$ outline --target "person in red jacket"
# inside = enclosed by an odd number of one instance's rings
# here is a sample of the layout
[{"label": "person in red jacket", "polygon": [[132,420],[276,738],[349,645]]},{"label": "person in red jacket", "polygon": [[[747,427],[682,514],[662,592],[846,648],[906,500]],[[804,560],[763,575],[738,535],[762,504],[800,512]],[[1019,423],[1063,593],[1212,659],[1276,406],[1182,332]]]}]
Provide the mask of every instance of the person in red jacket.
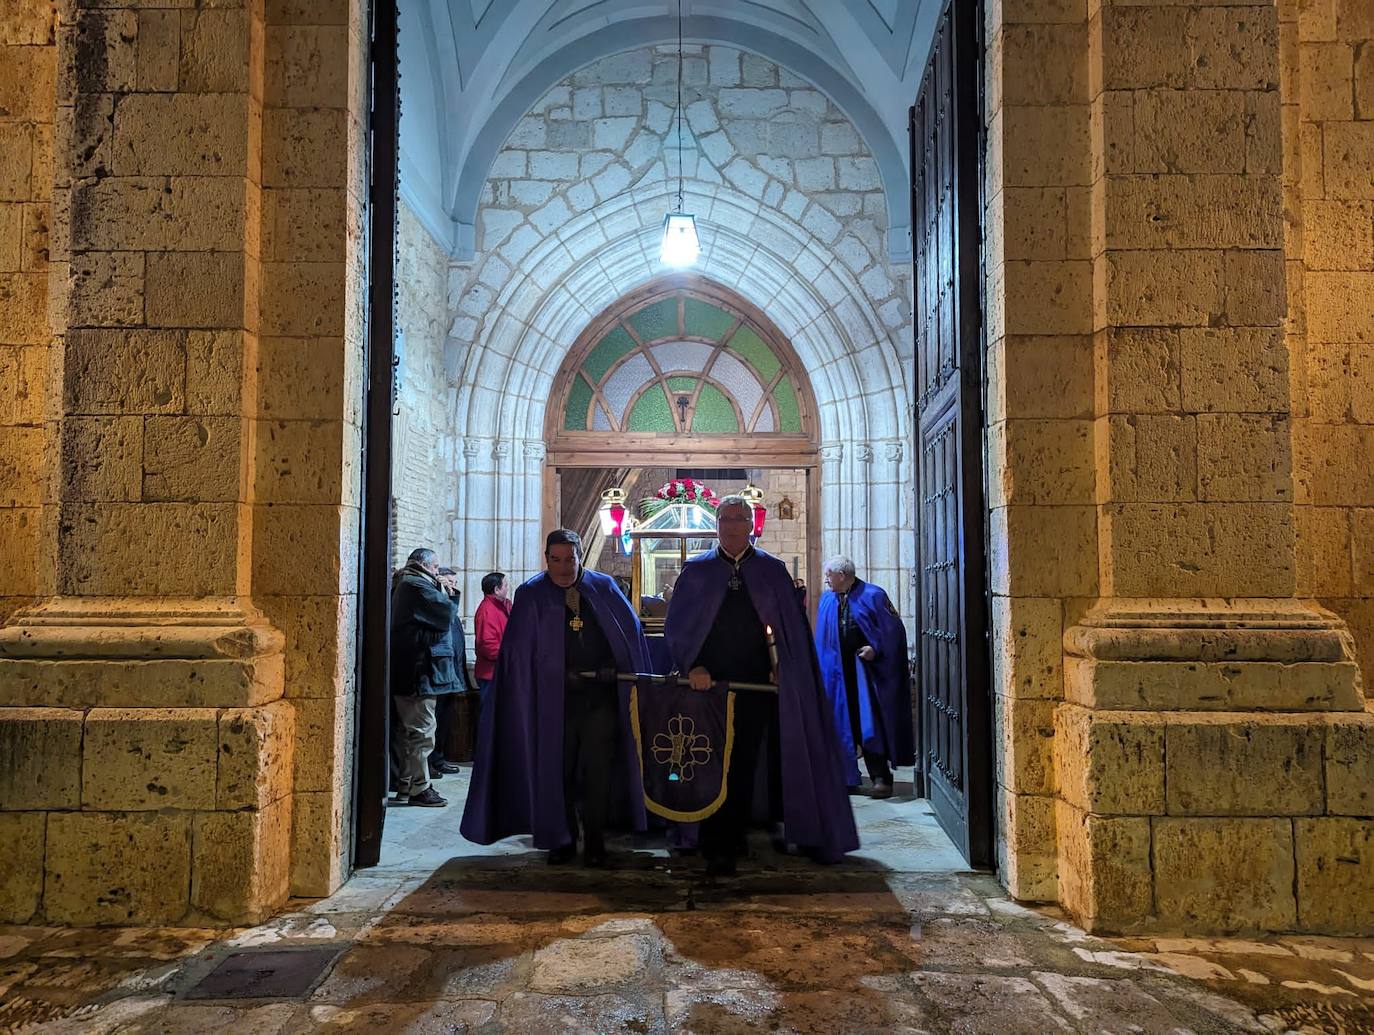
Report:
[{"label": "person in red jacket", "polygon": [[497,658],[511,609],[511,602],[508,598],[509,587],[504,573],[493,571],[485,575],[480,583],[484,595],[475,613],[475,647],[476,661],[474,673],[478,683],[479,705],[483,704],[494,677]]}]

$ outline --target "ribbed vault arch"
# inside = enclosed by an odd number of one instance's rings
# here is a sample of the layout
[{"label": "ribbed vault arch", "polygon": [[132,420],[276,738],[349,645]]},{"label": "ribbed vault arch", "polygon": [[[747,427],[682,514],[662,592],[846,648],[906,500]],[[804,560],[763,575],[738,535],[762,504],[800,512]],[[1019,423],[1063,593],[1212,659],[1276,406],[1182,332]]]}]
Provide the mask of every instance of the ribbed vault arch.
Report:
[{"label": "ribbed vault arch", "polygon": [[[797,221],[724,183],[687,182],[686,207],[697,214],[704,248],[696,269],[703,277],[728,285],[767,316],[790,341],[809,379],[816,401],[822,469],[822,550],[848,553],[877,580],[908,596],[900,570],[900,529],[909,526],[910,499],[901,473],[911,432],[907,357],[852,274],[836,261],[830,247]],[[455,419],[468,463],[459,495],[460,540],[477,568],[496,558],[510,570],[518,570],[517,559],[537,557],[541,520],[537,475],[544,458],[543,428],[557,372],[581,331],[617,298],[665,273],[657,258],[661,220],[671,195],[664,180],[648,178],[640,186],[561,223],[536,242],[498,259],[504,279],[480,269],[467,290],[477,292],[475,327],[456,394]]]}]

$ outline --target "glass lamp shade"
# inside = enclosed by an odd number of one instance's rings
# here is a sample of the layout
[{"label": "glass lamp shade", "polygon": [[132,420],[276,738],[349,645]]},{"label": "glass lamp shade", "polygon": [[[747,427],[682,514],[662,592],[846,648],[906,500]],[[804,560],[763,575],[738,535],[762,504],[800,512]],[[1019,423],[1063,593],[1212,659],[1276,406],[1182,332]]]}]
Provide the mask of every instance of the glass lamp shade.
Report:
[{"label": "glass lamp shade", "polygon": [[628,510],[621,504],[617,502],[603,504],[598,513],[603,534],[611,538],[619,538],[625,529],[625,518]]},{"label": "glass lamp shade", "polygon": [[767,508],[760,502],[754,504],[752,509],[753,525],[753,534],[755,538],[760,537],[764,529],[767,512]]},{"label": "glass lamp shade", "polygon": [[667,266],[679,268],[694,265],[700,252],[700,245],[694,215],[680,212],[671,212],[665,218],[661,246],[660,259]]}]

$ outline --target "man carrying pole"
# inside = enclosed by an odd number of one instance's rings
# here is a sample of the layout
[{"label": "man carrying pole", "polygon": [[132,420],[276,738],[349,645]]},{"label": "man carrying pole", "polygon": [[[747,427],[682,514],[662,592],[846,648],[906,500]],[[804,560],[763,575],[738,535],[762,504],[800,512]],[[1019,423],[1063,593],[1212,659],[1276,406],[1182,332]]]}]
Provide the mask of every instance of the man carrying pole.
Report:
[{"label": "man carrying pole", "polygon": [[535,847],[548,850],[550,864],[566,863],[575,855],[580,814],[585,865],[605,865],[604,835],[608,824],[644,830],[645,813],[638,755],[628,724],[628,688],[616,680],[616,672],[638,673],[648,669],[647,644],[632,608],[609,576],[582,568],[580,537],[568,529],[557,529],[546,538],[546,569],[518,589],[497,661],[495,681],[481,715],[473,777],[461,825],[465,838],[484,845],[514,834],[532,833]]},{"label": "man carrying pole", "polygon": [[732,750],[725,803],[701,825],[700,844],[710,876],[733,875],[753,811],[753,791],[765,741],[772,735],[780,749],[775,755],[782,771],[768,782],[781,788],[785,838],[823,861],[836,861],[859,843],[845,787],[845,773],[818,667],[812,635],[785,564],[751,545],[752,507],[744,497],[732,495],[722,499],[717,509],[718,548],[687,561],[677,580],[665,624],[665,637],[678,670],[687,673],[693,691],[708,691],[719,682],[777,683],[777,693],[745,691],[735,694]]}]

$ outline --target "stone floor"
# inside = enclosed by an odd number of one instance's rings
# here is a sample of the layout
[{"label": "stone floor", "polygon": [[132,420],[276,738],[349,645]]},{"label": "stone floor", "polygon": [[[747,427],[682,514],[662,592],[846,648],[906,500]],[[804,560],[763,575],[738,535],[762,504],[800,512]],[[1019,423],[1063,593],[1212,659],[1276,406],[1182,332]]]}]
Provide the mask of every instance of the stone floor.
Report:
[{"label": "stone floor", "polygon": [[[901,795],[887,802],[854,799],[865,849],[840,866],[819,868],[756,843],[752,863],[733,881],[707,881],[697,859],[674,857],[659,846],[619,844],[610,872],[554,868],[518,839],[489,849],[460,841],[457,810],[397,809],[389,816],[383,865],[360,873],[328,900],[294,902],[289,912],[256,928],[235,931],[0,928],[0,1030],[113,1033],[467,1032],[840,1032],[1083,1033],[1374,1032],[1374,940],[1301,938],[1108,940],[1087,936],[1052,909],[1029,909],[1008,901],[992,877],[965,872],[923,802]],[[446,778],[443,789],[458,802],[466,780]]]}]

